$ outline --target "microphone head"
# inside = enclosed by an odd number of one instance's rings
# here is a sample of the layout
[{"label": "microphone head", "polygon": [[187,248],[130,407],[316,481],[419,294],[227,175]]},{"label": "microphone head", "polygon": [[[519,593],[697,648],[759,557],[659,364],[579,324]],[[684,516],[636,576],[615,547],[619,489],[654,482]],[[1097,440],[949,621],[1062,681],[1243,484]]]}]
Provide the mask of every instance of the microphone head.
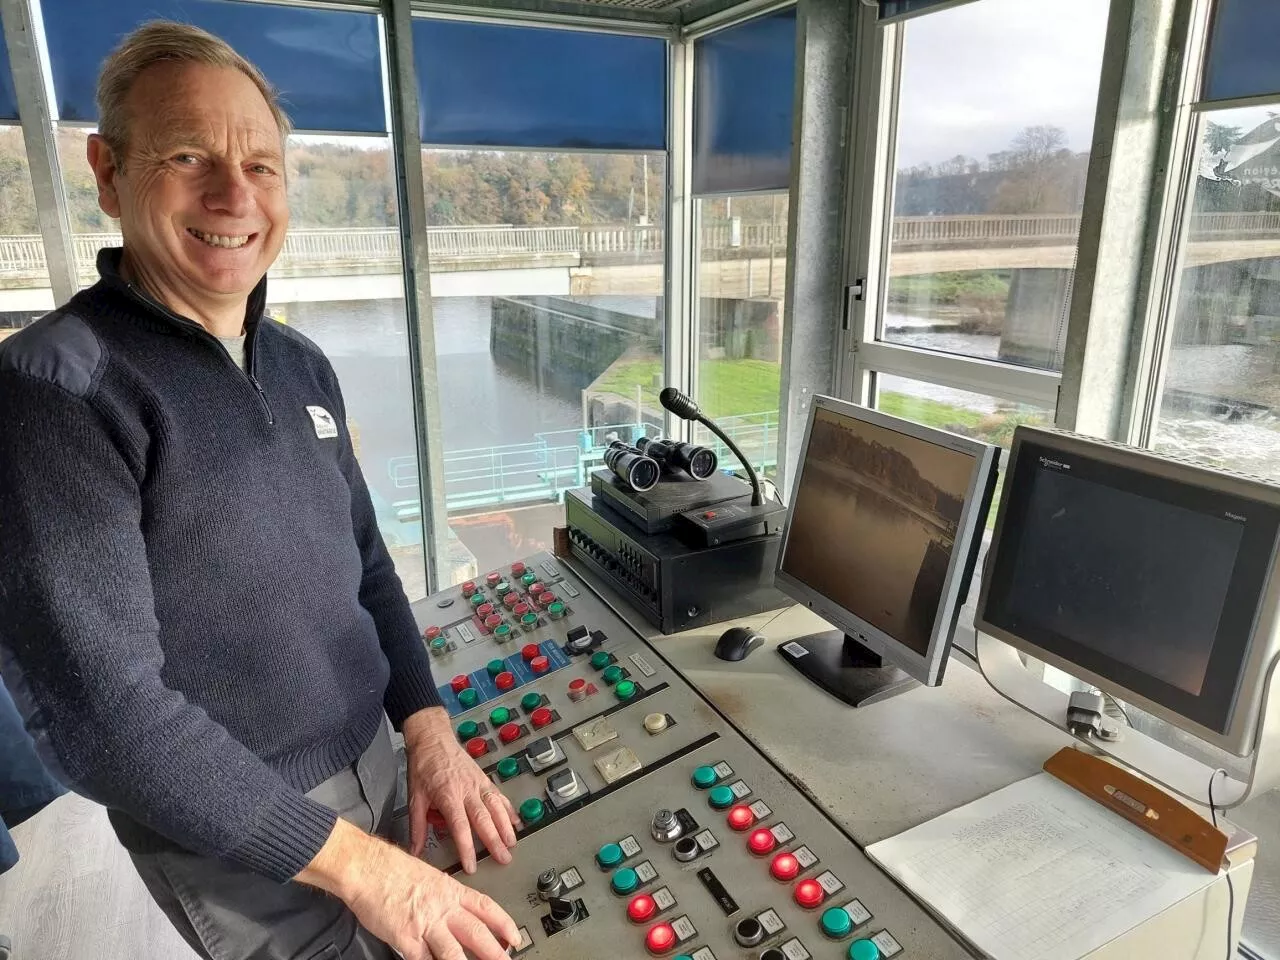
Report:
[{"label": "microphone head", "polygon": [[700,413],[700,407],[693,400],[676,388],[668,386],[662,389],[659,395],[660,404],[668,411],[685,420],[692,420],[698,417]]}]

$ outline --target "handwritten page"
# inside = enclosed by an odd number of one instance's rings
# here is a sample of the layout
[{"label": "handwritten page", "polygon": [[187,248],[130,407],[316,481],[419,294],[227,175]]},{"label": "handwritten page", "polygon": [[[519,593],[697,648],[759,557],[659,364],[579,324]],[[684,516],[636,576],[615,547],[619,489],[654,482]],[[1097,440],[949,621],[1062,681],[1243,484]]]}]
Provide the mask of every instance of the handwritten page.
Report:
[{"label": "handwritten page", "polygon": [[868,848],[867,853],[975,946],[995,960],[1075,960],[1212,883],[1216,877],[1046,772],[1041,773]]}]

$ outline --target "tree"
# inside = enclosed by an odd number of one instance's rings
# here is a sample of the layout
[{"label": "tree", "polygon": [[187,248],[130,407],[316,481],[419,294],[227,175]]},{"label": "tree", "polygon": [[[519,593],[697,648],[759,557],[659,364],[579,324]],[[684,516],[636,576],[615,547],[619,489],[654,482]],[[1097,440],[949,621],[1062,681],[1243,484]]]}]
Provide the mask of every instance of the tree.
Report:
[{"label": "tree", "polygon": [[1226,153],[1241,138],[1243,131],[1239,126],[1230,126],[1213,121],[1208,121],[1203,136],[1203,142],[1208,155],[1215,156]]}]

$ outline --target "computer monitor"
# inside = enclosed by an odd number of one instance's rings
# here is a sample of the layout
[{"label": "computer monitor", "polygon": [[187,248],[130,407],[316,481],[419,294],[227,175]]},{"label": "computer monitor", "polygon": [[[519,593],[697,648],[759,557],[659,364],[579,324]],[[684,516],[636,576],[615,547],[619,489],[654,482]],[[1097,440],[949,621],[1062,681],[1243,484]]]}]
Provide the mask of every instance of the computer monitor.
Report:
[{"label": "computer monitor", "polygon": [[1243,757],[1250,751],[1270,665],[1277,651],[1277,536],[1280,531],[1280,489],[1266,482],[1163,457],[1153,453],[1049,430],[1019,427],[1014,436],[1004,492],[980,596],[978,629],[1172,723],[1213,744]]},{"label": "computer monitor", "polygon": [[997,476],[998,451],[990,445],[828,397],[817,397],[812,406],[775,575],[777,587],[837,628],[780,645],[779,652],[803,674],[854,707],[873,703],[920,684],[937,685],[943,676],[958,613],[966,594]]}]

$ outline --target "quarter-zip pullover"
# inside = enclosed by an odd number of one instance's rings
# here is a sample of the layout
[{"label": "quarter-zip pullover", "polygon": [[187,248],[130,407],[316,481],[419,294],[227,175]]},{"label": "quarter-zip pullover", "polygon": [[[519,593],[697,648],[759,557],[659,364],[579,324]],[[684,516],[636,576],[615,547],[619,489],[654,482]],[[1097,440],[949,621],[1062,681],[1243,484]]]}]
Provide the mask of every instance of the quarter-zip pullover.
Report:
[{"label": "quarter-zip pullover", "polygon": [[334,813],[302,795],[360,756],[387,712],[397,728],[409,714],[440,702],[423,643],[383,540],[347,431],[344,405],[333,368],[312,341],[265,316],[265,278],[248,301],[244,371],[202,326],[174,314],[121,279],[119,248],[99,254],[101,281],[0,345],[0,670],[45,760],[65,784],[108,807],[119,838],[132,849],[166,839],[196,853],[237,861],[284,882],[309,863],[333,830]]}]

